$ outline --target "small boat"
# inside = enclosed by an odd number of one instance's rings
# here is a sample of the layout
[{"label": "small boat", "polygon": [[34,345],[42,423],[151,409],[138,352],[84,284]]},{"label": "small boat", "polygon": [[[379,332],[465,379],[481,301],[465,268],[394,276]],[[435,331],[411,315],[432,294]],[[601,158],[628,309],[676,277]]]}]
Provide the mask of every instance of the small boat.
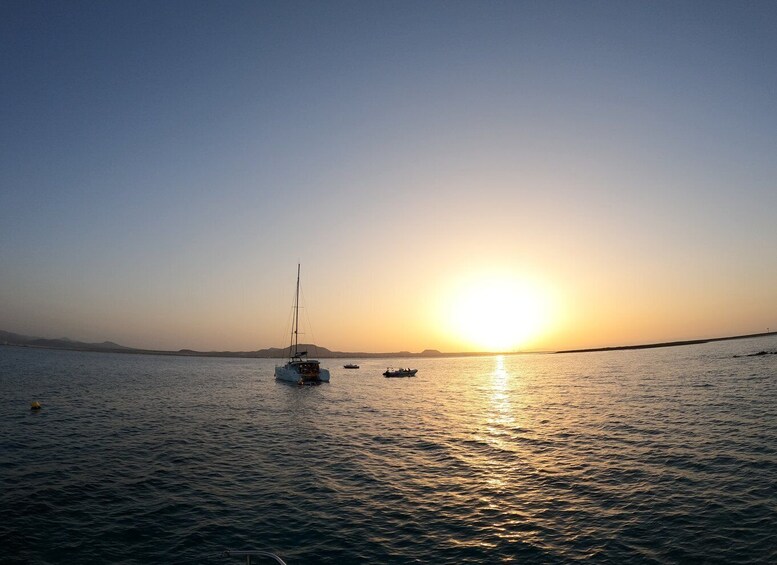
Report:
[{"label": "small boat", "polygon": [[291,343],[289,349],[289,361],[283,366],[275,366],[275,379],[302,385],[329,382],[330,378],[329,370],[321,368],[319,360],[307,359],[307,351],[299,351],[298,343],[299,327],[299,299],[300,277],[300,266],[298,263],[297,285],[294,306],[294,321],[291,334]]},{"label": "small boat", "polygon": [[350,363],[349,364],[345,364],[344,367],[346,369],[359,369],[359,365]]},{"label": "small boat", "polygon": [[404,368],[394,369],[390,367],[382,374],[386,377],[411,377],[415,376],[418,370],[416,369]]}]

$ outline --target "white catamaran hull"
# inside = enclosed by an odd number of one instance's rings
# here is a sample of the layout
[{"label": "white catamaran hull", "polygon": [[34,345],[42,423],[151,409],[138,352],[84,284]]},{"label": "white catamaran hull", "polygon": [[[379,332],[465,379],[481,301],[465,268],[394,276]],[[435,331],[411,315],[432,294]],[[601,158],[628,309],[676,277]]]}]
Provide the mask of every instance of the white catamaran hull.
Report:
[{"label": "white catamaran hull", "polygon": [[[301,376],[295,369],[282,366],[275,366],[275,376],[276,380],[281,380],[286,382],[299,383]],[[320,369],[318,375],[318,380],[321,382],[330,382],[330,373],[328,369]]]}]

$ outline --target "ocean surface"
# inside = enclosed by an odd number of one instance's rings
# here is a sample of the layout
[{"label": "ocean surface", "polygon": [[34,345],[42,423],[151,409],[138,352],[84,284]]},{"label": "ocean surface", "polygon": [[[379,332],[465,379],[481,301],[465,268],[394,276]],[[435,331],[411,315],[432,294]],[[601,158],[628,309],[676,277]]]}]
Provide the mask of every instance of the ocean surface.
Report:
[{"label": "ocean surface", "polygon": [[[341,368],[349,359],[323,360],[333,375],[330,385],[296,387],[274,381],[272,360],[197,358],[72,352],[0,346],[0,563],[240,563],[219,557],[224,549],[262,549],[277,553],[288,563],[611,563],[777,563],[777,355],[734,358],[762,350],[777,351],[777,339],[772,337],[640,351],[409,360],[359,360],[359,371]],[[386,379],[380,374],[389,365],[418,367],[416,378]],[[40,413],[29,410],[34,399],[44,404]]]}]

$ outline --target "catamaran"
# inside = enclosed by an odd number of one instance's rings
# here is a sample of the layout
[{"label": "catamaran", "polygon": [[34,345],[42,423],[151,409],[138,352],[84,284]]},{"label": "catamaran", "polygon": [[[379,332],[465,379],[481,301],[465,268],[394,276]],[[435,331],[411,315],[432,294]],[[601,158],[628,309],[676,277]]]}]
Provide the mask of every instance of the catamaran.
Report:
[{"label": "catamaran", "polygon": [[299,351],[298,337],[299,333],[299,300],[300,278],[300,264],[298,268],[294,309],[294,318],[291,335],[291,341],[289,349],[289,359],[285,365],[275,367],[275,379],[301,385],[312,384],[318,384],[322,382],[329,382],[330,378],[329,370],[321,368],[318,360],[307,358],[307,351]]}]

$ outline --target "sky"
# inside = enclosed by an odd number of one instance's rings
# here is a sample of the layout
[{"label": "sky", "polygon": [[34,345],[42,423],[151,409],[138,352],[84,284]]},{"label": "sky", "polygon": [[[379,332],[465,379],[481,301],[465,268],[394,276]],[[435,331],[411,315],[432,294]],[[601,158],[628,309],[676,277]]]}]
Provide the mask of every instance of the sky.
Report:
[{"label": "sky", "polygon": [[246,351],[288,345],[297,263],[301,263],[304,339],[340,351],[514,351],[609,346],[754,333],[777,327],[777,3],[771,2],[593,1],[93,2],[5,0],[0,12],[0,329],[30,335],[113,342],[140,348]]}]

